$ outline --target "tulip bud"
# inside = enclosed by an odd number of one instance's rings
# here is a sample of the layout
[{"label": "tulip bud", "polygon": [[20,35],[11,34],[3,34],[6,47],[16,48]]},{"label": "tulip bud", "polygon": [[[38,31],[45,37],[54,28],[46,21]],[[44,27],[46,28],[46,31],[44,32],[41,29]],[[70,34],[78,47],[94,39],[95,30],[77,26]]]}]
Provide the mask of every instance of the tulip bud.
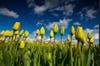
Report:
[{"label": "tulip bud", "polygon": [[4,32],[4,36],[9,37],[11,37],[12,36],[12,32],[8,30],[7,30]]},{"label": "tulip bud", "polygon": [[37,35],[39,35],[39,30],[37,29],[35,33]]},{"label": "tulip bud", "polygon": [[0,35],[2,35],[3,36],[5,31],[3,29],[0,33]]},{"label": "tulip bud", "polygon": [[64,35],[64,27],[65,26],[61,27],[60,34],[63,35]]},{"label": "tulip bud", "polygon": [[70,35],[68,35],[67,40],[69,42],[71,42],[71,39]]},{"label": "tulip bud", "polygon": [[22,39],[20,42],[20,46],[18,47],[23,48],[24,48],[25,44],[25,43]]},{"label": "tulip bud", "polygon": [[18,35],[19,31],[15,31],[15,35]]},{"label": "tulip bud", "polygon": [[29,34],[30,33],[26,30],[24,34],[24,37],[27,38]]},{"label": "tulip bud", "polygon": [[92,44],[93,44],[94,40],[94,38],[92,37],[89,42]]},{"label": "tulip bud", "polygon": [[72,36],[75,32],[74,26],[72,26],[70,32],[70,33]]},{"label": "tulip bud", "polygon": [[0,41],[5,41],[5,39],[6,38],[2,37],[1,36]]},{"label": "tulip bud", "polygon": [[16,22],[13,27],[13,30],[16,31],[20,28],[20,22]]},{"label": "tulip bud", "polygon": [[79,25],[75,33],[75,37],[77,40],[81,40],[82,36],[83,38],[83,34],[82,31],[83,33],[83,28],[80,26]]},{"label": "tulip bud", "polygon": [[41,27],[40,31],[40,35],[43,37],[45,33],[45,31],[44,27]]},{"label": "tulip bud", "polygon": [[24,32],[24,30],[21,30],[19,34],[21,37]]},{"label": "tulip bud", "polygon": [[89,40],[92,38],[92,34],[90,33],[89,32],[87,36]]},{"label": "tulip bud", "polygon": [[83,33],[83,37],[81,38],[81,42],[84,44],[86,41],[86,32],[85,31],[81,32]]},{"label": "tulip bud", "polygon": [[54,25],[53,31],[55,35],[58,31],[58,24],[57,23],[55,24]]},{"label": "tulip bud", "polygon": [[54,34],[52,29],[50,32],[50,38],[54,37]]}]

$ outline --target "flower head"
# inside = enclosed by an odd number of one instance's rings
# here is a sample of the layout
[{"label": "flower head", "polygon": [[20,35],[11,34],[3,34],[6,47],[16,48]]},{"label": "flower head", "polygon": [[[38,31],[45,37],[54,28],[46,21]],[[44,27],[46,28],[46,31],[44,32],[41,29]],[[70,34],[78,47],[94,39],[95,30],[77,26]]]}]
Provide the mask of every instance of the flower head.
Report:
[{"label": "flower head", "polygon": [[13,30],[17,31],[18,29],[19,31],[20,26],[20,22],[16,22],[13,27]]},{"label": "flower head", "polygon": [[37,35],[39,35],[39,29],[37,29],[35,33]]},{"label": "flower head", "polygon": [[58,31],[58,24],[57,23],[55,24],[54,25],[53,31],[55,35]]},{"label": "flower head", "polygon": [[64,27],[65,26],[61,27],[60,34],[63,35],[64,35]]},{"label": "flower head", "polygon": [[75,32],[74,26],[72,26],[70,32],[70,33],[72,36]]},{"label": "flower head", "polygon": [[50,38],[53,38],[54,36],[53,30],[51,30],[50,33]]},{"label": "flower head", "polygon": [[24,48],[25,44],[25,43],[22,39],[20,42],[20,46],[18,47],[23,48]]},{"label": "flower head", "polygon": [[24,34],[24,37],[27,38],[29,34],[30,33],[26,30]]}]

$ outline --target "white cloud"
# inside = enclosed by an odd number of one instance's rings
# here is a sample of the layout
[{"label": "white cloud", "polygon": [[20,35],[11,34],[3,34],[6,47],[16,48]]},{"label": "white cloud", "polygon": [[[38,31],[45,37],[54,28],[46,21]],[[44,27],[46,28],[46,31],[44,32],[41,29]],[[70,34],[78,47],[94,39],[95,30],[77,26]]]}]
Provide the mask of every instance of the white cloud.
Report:
[{"label": "white cloud", "polygon": [[71,4],[69,4],[65,6],[65,12],[64,10],[63,14],[69,16],[73,14],[74,10],[74,8],[75,6]]},{"label": "white cloud", "polygon": [[55,23],[59,23],[58,24],[60,27],[63,26],[65,27],[65,30],[68,26],[70,21],[71,23],[72,19],[65,19],[65,17],[62,21],[60,18],[59,22],[51,22],[45,27],[48,29],[52,29]]},{"label": "white cloud", "polygon": [[91,19],[97,18],[96,17],[96,15],[94,15],[98,12],[92,8],[84,7],[86,8],[82,8],[82,10],[78,12],[78,14],[81,18],[81,19],[85,18],[86,20]]},{"label": "white cloud", "polygon": [[34,12],[37,14],[42,14],[46,9],[47,11],[47,7],[45,6],[37,6],[34,8]]},{"label": "white cloud", "polygon": [[99,28],[99,24],[98,24],[93,27],[95,28]]},{"label": "white cloud", "polygon": [[81,25],[79,22],[75,22],[74,25]]},{"label": "white cloud", "polygon": [[16,18],[20,17],[19,16],[17,13],[6,8],[0,8],[0,14],[3,15],[12,17]]},{"label": "white cloud", "polygon": [[95,18],[94,14],[98,11],[91,9],[89,9],[88,11],[87,9],[86,16],[91,18]]}]

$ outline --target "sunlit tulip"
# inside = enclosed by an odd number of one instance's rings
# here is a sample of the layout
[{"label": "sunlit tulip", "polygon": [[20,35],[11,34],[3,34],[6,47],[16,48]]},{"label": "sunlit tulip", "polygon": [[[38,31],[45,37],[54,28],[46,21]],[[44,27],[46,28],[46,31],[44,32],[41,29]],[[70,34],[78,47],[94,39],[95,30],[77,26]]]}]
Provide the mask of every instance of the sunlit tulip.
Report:
[{"label": "sunlit tulip", "polygon": [[55,37],[54,36],[53,30],[51,30],[50,33],[49,37],[50,35],[50,39],[51,38]]},{"label": "sunlit tulip", "polygon": [[4,36],[7,37],[11,37],[13,35],[11,31],[7,30],[4,32]]},{"label": "sunlit tulip", "polygon": [[83,33],[83,37],[81,39],[82,44],[84,44],[86,41],[86,32],[85,31],[81,32]]},{"label": "sunlit tulip", "polygon": [[58,24],[57,23],[55,24],[54,25],[53,31],[55,35],[58,31]]},{"label": "sunlit tulip", "polygon": [[45,30],[44,27],[41,27],[40,32],[41,38],[41,42],[43,39],[45,34]]},{"label": "sunlit tulip", "polygon": [[75,29],[73,25],[70,30],[70,34],[73,35],[75,33]]},{"label": "sunlit tulip", "polygon": [[14,26],[13,27],[14,32],[15,31],[19,30],[20,26],[20,22],[15,22]]},{"label": "sunlit tulip", "polygon": [[3,36],[5,31],[3,29],[0,33],[0,35],[2,35]]},{"label": "sunlit tulip", "polygon": [[88,39],[90,40],[92,38],[92,34],[89,32],[87,35]]},{"label": "sunlit tulip", "polygon": [[39,35],[39,29],[37,29],[35,33],[37,35]]},{"label": "sunlit tulip", "polygon": [[58,24],[56,24],[58,23],[54,24],[53,30],[54,34],[54,43],[55,41],[55,36],[58,31]]},{"label": "sunlit tulip", "polygon": [[45,34],[45,30],[44,27],[41,27],[40,31],[40,35],[43,36]]},{"label": "sunlit tulip", "polygon": [[5,41],[5,39],[6,38],[2,37],[1,36],[0,41]]},{"label": "sunlit tulip", "polygon": [[69,42],[71,42],[71,39],[70,35],[68,35],[67,40]]},{"label": "sunlit tulip", "polygon": [[13,34],[18,35],[19,31],[15,31],[15,33]]},{"label": "sunlit tulip", "polygon": [[92,44],[93,44],[94,40],[94,38],[92,37],[89,42]]},{"label": "sunlit tulip", "polygon": [[24,30],[21,30],[19,34],[21,37],[24,32]]},{"label": "sunlit tulip", "polygon": [[24,37],[27,38],[29,34],[30,33],[26,30],[24,34]]},{"label": "sunlit tulip", "polygon": [[60,33],[62,37],[64,34],[64,27],[65,26],[61,27]]},{"label": "sunlit tulip", "polygon": [[64,34],[64,27],[65,26],[61,27],[60,33],[61,37],[61,43],[62,41],[62,37]]},{"label": "sunlit tulip", "polygon": [[83,28],[81,26],[77,26],[79,27],[77,28],[75,33],[75,37],[77,40],[81,40],[82,36],[83,38],[83,34],[82,31],[83,33]]},{"label": "sunlit tulip", "polygon": [[23,48],[24,48],[25,44],[25,43],[22,39],[20,42],[20,46],[18,47]]}]

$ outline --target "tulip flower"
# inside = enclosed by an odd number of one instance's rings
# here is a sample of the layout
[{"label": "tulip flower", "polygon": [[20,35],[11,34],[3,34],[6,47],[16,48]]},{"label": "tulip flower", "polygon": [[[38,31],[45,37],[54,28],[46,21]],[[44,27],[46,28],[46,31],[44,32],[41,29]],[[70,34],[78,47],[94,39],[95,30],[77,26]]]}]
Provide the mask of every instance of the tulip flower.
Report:
[{"label": "tulip flower", "polygon": [[41,27],[40,32],[41,38],[41,42],[45,34],[45,30],[44,27]]},{"label": "tulip flower", "polygon": [[37,29],[35,33],[37,35],[39,35],[39,29]]},{"label": "tulip flower", "polygon": [[51,38],[55,37],[54,36],[53,30],[51,30],[50,33],[50,40],[51,42]]},{"label": "tulip flower", "polygon": [[70,35],[68,35],[67,40],[70,44],[71,41],[71,39]]},{"label": "tulip flower", "polygon": [[16,22],[13,27],[14,32],[15,31],[19,30],[20,26],[20,22]]},{"label": "tulip flower", "polygon": [[80,26],[77,26],[79,27],[77,28],[75,34],[75,38],[80,41],[83,36],[83,32],[82,34],[83,30],[84,29]]},{"label": "tulip flower", "polygon": [[86,32],[85,31],[81,32],[83,33],[83,37],[81,39],[82,44],[84,44],[86,41]]},{"label": "tulip flower", "polygon": [[5,41],[5,39],[6,38],[2,37],[1,36],[0,41],[4,42],[2,41]]},{"label": "tulip flower", "polygon": [[3,29],[0,33],[1,36],[3,36],[5,31]]},{"label": "tulip flower", "polygon": [[72,36],[75,32],[74,26],[72,26],[70,32],[70,33]]},{"label": "tulip flower", "polygon": [[20,42],[20,46],[18,47],[23,48],[24,48],[25,44],[25,43],[22,39]]},{"label": "tulip flower", "polygon": [[21,37],[24,32],[24,30],[21,30],[19,34]]},{"label": "tulip flower", "polygon": [[58,31],[58,24],[56,24],[58,23],[54,24],[53,33],[54,31],[54,43],[55,41],[55,36]]},{"label": "tulip flower", "polygon": [[38,28],[35,32],[36,36],[36,40],[37,40],[37,36],[38,36],[40,31],[39,30]]},{"label": "tulip flower", "polygon": [[18,35],[19,31],[15,31],[15,33],[13,34]]},{"label": "tulip flower", "polygon": [[94,38],[92,37],[89,42],[92,44],[93,44],[94,40]]},{"label": "tulip flower", "polygon": [[90,40],[92,38],[92,34],[89,32],[87,35],[88,39]]},{"label": "tulip flower", "polygon": [[30,33],[26,30],[24,34],[24,37],[27,38],[29,34]]},{"label": "tulip flower", "polygon": [[62,41],[62,37],[64,34],[64,27],[65,26],[61,27],[60,33],[61,37],[61,43]]}]

